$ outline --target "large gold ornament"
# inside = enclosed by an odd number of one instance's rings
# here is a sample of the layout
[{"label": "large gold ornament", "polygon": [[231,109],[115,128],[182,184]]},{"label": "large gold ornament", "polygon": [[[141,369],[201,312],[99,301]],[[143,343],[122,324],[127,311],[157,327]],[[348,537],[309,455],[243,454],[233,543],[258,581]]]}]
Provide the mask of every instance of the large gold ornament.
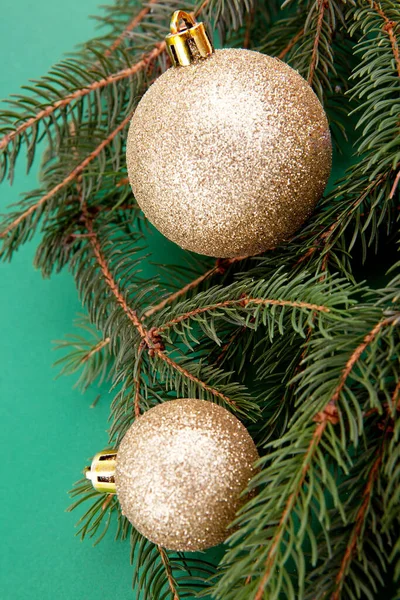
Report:
[{"label": "large gold ornament", "polygon": [[116,489],[123,513],[140,533],[155,543],[172,550],[181,551],[197,551],[216,545],[226,539],[229,534],[228,526],[233,520],[237,511],[245,500],[241,495],[256,471],[254,465],[258,455],[255,445],[243,424],[224,408],[207,401],[191,399],[181,399],[166,402],[148,411],[135,421],[122,440],[116,457],[114,452],[104,452],[96,456],[87,475],[97,489],[110,492]]},{"label": "large gold ornament", "polygon": [[[191,17],[180,11],[174,15],[171,35],[166,38],[174,66],[157,79],[141,100],[132,119],[127,142],[127,161],[129,178],[136,198],[144,213],[160,232],[183,248],[211,256],[228,257],[257,254],[288,240],[310,215],[325,188],[331,170],[331,142],[327,118],[319,101],[309,85],[297,72],[279,60],[253,51],[232,49],[212,51],[201,24],[195,24]],[[177,23],[182,16],[186,27],[179,31]]]}]

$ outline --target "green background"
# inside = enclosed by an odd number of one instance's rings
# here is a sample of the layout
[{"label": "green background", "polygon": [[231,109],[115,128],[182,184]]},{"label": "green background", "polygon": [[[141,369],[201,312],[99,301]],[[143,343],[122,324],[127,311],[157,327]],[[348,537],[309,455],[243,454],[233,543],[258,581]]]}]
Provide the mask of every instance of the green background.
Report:
[{"label": "green background", "polygon": [[[67,493],[74,481],[78,479],[88,457],[105,445],[109,398],[104,393],[96,409],[89,408],[97,393],[94,389],[83,396],[73,386],[73,378],[55,378],[56,370],[51,366],[57,357],[52,348],[53,342],[73,330],[72,324],[80,307],[72,277],[65,273],[45,281],[32,265],[35,246],[35,240],[16,254],[11,264],[0,264],[0,328],[1,332],[0,369],[2,467],[0,545],[0,596],[2,600],[123,599],[132,597],[128,545],[114,542],[112,534],[94,549],[90,541],[81,542],[74,535],[74,524],[78,515],[64,512],[70,502]],[[98,0],[71,0],[67,3],[60,0],[3,0],[1,4],[0,37],[2,60],[0,75],[0,98],[19,92],[19,87],[32,78],[40,77],[74,45],[91,37],[95,30],[95,22],[87,17],[97,13]],[[6,182],[0,186],[0,210],[18,199],[19,193],[37,187],[35,169],[26,177],[22,160],[12,189]]]}]

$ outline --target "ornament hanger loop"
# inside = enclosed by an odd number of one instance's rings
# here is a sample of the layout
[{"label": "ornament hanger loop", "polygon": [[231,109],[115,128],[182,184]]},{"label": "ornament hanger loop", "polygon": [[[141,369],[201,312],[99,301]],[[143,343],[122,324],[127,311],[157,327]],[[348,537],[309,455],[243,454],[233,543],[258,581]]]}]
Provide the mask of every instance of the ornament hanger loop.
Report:
[{"label": "ornament hanger loop", "polygon": [[180,20],[184,21],[186,27],[184,30],[190,29],[192,27],[196,25],[196,22],[192,15],[182,10],[178,10],[173,13],[170,24],[170,30],[171,34],[178,34],[181,30],[179,26]]},{"label": "ornament hanger loop", "polygon": [[[203,23],[197,23],[192,15],[182,10],[178,10],[173,13],[170,24],[170,33],[166,38],[167,49],[173,66],[187,66],[201,59],[207,58],[214,52],[212,44],[207,34]],[[184,24],[184,28],[180,28],[181,20]]]}]

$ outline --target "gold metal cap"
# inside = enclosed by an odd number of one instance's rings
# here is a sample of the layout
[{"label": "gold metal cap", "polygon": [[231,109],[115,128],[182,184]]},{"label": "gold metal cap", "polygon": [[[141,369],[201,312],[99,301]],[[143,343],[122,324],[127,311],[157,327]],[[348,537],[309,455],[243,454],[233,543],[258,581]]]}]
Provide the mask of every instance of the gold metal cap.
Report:
[{"label": "gold metal cap", "polygon": [[93,459],[90,467],[86,469],[85,474],[86,478],[90,480],[95,490],[107,493],[116,493],[115,478],[116,458],[117,454],[116,450],[111,449],[109,450],[104,450],[96,454]]},{"label": "gold metal cap", "polygon": [[[212,54],[214,50],[203,23],[196,23],[193,16],[181,10],[174,12],[171,20],[170,27],[171,32],[166,38],[167,49],[174,66],[187,66],[199,59],[206,58]],[[180,29],[179,25],[182,20],[184,23],[184,28]]]}]

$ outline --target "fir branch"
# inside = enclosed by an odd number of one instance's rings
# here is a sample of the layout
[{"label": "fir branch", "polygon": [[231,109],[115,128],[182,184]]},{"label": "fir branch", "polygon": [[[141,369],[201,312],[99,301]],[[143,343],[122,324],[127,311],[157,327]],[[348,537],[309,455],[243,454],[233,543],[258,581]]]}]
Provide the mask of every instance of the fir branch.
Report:
[{"label": "fir branch", "polygon": [[378,15],[383,19],[384,23],[383,29],[389,37],[392,48],[393,54],[395,61],[399,78],[400,78],[400,56],[399,45],[395,31],[399,24],[390,19],[386,14],[382,8],[382,4],[371,0],[371,5]]},{"label": "fir branch", "polygon": [[218,390],[207,384],[198,377],[191,373],[188,369],[184,367],[174,360],[169,356],[163,352],[159,350],[154,350],[154,353],[157,357],[182,375],[188,380],[193,382],[202,389],[229,406],[237,410],[239,408],[236,402]]},{"label": "fir branch", "polygon": [[125,26],[123,30],[109,47],[104,51],[103,56],[106,57],[110,56],[123,42],[126,38],[135,28],[139,26],[142,21],[148,14],[152,10],[152,5],[156,4],[160,0],[147,0],[147,5],[143,7],[135,17]]},{"label": "fir branch", "polygon": [[95,345],[89,352],[82,357],[81,362],[82,363],[84,363],[90,360],[95,354],[99,352],[106,346],[110,343],[110,339],[111,338],[107,337],[103,340],[102,340]]},{"label": "fir branch", "polygon": [[[140,354],[143,350],[143,345],[147,348],[151,357],[156,357],[188,380],[194,383],[200,388],[215,398],[221,400],[234,409],[239,410],[237,402],[220,391],[199,378],[173,359],[163,351],[163,346],[159,343],[157,334],[154,329],[147,329],[138,315],[138,313],[129,306],[111,272],[109,266],[102,250],[99,238],[94,230],[93,221],[85,201],[82,201],[82,217],[89,235],[88,239],[98,265],[102,273],[105,282],[121,308],[138,333],[141,339]],[[138,406],[135,402],[135,414],[138,410]]]},{"label": "fir branch", "polygon": [[56,342],[55,350],[68,350],[67,354],[56,361],[54,366],[61,366],[60,375],[69,375],[74,374],[78,371],[82,371],[76,384],[84,391],[96,381],[100,384],[104,381],[111,369],[112,363],[112,355],[110,349],[110,337],[103,338],[90,326],[87,318],[81,318],[77,323],[78,327],[86,334],[86,338],[81,335],[67,336],[66,339]]},{"label": "fir branch", "polygon": [[[43,108],[34,116],[28,119],[0,139],[0,151],[5,149],[8,145],[27,130],[33,127],[40,121],[52,115],[55,111],[68,106],[76,100],[80,99],[94,92],[133,76],[145,69],[163,53],[165,52],[166,46],[165,41],[155,43],[155,47],[140,60],[128,67],[101,79],[95,81],[78,89]],[[132,21],[128,24],[123,32],[114,42],[111,47],[105,50],[103,56],[107,57],[119,47],[128,32],[129,32],[140,24],[145,16],[150,12],[150,4],[157,4],[158,0],[150,0],[148,5],[141,10]],[[209,4],[210,0],[205,0],[200,7],[193,12],[193,16],[197,17]]]},{"label": "fir branch", "polygon": [[210,269],[203,274],[186,284],[180,289],[169,295],[161,301],[158,304],[147,309],[143,315],[142,319],[150,317],[189,292],[197,287],[206,280],[218,274],[224,274],[229,266],[241,261],[247,257],[238,257],[230,259],[217,259],[215,266]]},{"label": "fir branch", "polygon": [[[230,537],[233,546],[222,561],[226,569],[215,588],[218,598],[242,600],[246,596],[240,585],[250,576],[247,592],[259,600],[267,593],[271,595],[281,593],[296,597],[290,575],[285,564],[289,556],[296,562],[298,574],[298,595],[302,597],[304,584],[305,560],[302,546],[306,536],[313,549],[313,556],[316,561],[315,536],[308,524],[311,518],[318,518],[327,540],[329,536],[329,518],[325,510],[316,508],[323,502],[321,494],[329,493],[334,502],[337,510],[343,511],[335,482],[329,475],[329,456],[345,473],[349,462],[343,419],[348,418],[351,438],[357,442],[357,434],[353,429],[357,426],[346,397],[353,398],[349,388],[344,385],[351,377],[366,393],[365,405],[369,396],[375,397],[369,382],[371,376],[367,370],[369,355],[365,353],[369,346],[378,371],[376,376],[383,386],[383,379],[379,375],[380,363],[385,371],[390,361],[387,352],[396,353],[396,345],[390,339],[390,332],[394,333],[400,322],[399,313],[380,319],[372,325],[359,343],[349,351],[347,339],[354,339],[355,330],[361,332],[372,320],[380,311],[373,311],[349,318],[343,332],[343,324],[332,324],[333,330],[339,327],[343,336],[343,343],[335,335],[331,344],[328,337],[311,336],[311,349],[304,370],[293,378],[293,382],[297,382],[297,410],[285,435],[269,444],[271,452],[262,462],[268,464],[254,479],[249,489],[261,487],[256,500],[249,502],[237,519],[240,529]],[[385,331],[389,332],[387,351],[383,343]],[[294,530],[294,523],[298,517],[301,521],[298,532]],[[340,423],[341,437],[336,436],[335,429]],[[338,352],[344,352],[338,361],[334,354]],[[318,384],[316,373],[324,373]],[[344,368],[338,369],[345,354]],[[326,368],[331,363],[332,377]],[[252,557],[247,552],[256,547]],[[390,380],[387,371],[384,378]]]},{"label": "fir branch", "polygon": [[14,130],[4,136],[0,141],[0,151],[5,148],[17,137],[43,119],[50,116],[58,109],[67,107],[74,101],[82,98],[93,92],[114,84],[121,80],[129,78],[148,67],[148,65],[161,55],[165,50],[165,42],[161,42],[141,60],[129,67],[102,79],[96,81],[82,88],[77,90],[43,109],[34,116],[22,123]]},{"label": "fir branch", "polygon": [[324,306],[319,306],[307,303],[259,298],[255,298],[243,296],[243,297],[237,300],[229,300],[189,311],[171,320],[155,330],[157,334],[161,334],[168,329],[182,322],[204,313],[216,311],[221,308],[225,308],[233,306],[241,307],[245,308],[250,304],[266,306],[273,306],[288,307],[312,310],[319,312],[329,312],[330,309]]},{"label": "fir branch", "polygon": [[304,33],[304,29],[302,26],[289,41],[285,47],[281,50],[277,56],[280,60],[283,60],[286,56],[298,42],[300,40]]},{"label": "fir branch", "polygon": [[293,486],[293,490],[290,495],[286,503],[280,520],[270,546],[264,568],[264,573],[257,589],[254,600],[262,600],[267,583],[270,578],[272,569],[275,566],[276,556],[284,534],[287,523],[305,481],[310,466],[323,435],[327,424],[329,420],[328,415],[324,420],[319,423],[315,429],[308,448],[304,456],[299,474]]},{"label": "fir branch", "polygon": [[4,230],[0,232],[0,238],[5,238],[9,233],[40,208],[64,188],[75,180],[79,178],[83,172],[91,162],[97,158],[101,153],[128,124],[132,116],[130,113],[95,149],[60,182],[16,218],[12,222],[6,226]]},{"label": "fir branch", "polygon": [[329,7],[329,0],[318,0],[317,7],[318,5],[318,16],[315,31],[315,35],[310,64],[308,78],[308,82],[312,87],[314,79],[315,72],[318,60],[319,48],[321,38],[322,28],[325,12]]},{"label": "fir branch", "polygon": [[364,527],[366,518],[374,487],[379,474],[379,470],[381,466],[383,455],[383,443],[380,450],[372,465],[362,497],[362,502],[357,512],[353,529],[347,546],[341,563],[340,568],[335,580],[335,589],[331,596],[331,600],[340,600],[345,578],[351,561],[353,557],[359,537]]},{"label": "fir branch", "polygon": [[167,555],[165,551],[162,547],[158,545],[157,548],[160,554],[162,562],[165,568],[167,574],[170,590],[171,590],[172,600],[180,600],[176,588],[176,584],[173,577],[171,567]]},{"label": "fir branch", "polygon": [[82,203],[82,217],[89,235],[89,239],[94,255],[103,275],[105,282],[114,296],[118,304],[138,332],[141,338],[147,343],[151,343],[147,335],[146,331],[141,322],[136,311],[129,307],[126,300],[120,290],[111,272],[106,259],[102,251],[100,241],[94,230],[93,221],[90,215],[87,204],[84,200]]},{"label": "fir branch", "polygon": [[166,306],[172,303],[179,298],[187,294],[187,292],[199,286],[202,282],[216,274],[220,272],[218,265],[216,265],[192,281],[183,286],[182,288],[175,292],[169,295],[161,301],[158,304],[147,309],[143,315],[143,318],[147,318],[150,317],[157,312],[161,310]]}]

